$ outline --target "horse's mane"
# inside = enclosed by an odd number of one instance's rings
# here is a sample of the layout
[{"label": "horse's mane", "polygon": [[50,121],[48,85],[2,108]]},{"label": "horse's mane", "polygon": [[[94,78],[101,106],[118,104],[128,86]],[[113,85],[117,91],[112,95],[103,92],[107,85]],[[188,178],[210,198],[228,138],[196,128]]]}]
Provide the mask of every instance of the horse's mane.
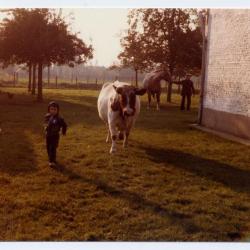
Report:
[{"label": "horse's mane", "polygon": [[163,70],[161,69],[155,69],[151,72],[154,73],[163,72]]}]

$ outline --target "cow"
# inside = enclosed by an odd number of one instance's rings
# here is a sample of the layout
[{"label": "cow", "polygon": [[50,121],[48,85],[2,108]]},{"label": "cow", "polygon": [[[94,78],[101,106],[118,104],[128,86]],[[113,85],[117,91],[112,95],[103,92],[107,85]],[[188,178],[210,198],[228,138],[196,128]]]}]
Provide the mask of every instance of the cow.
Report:
[{"label": "cow", "polygon": [[112,145],[110,151],[111,154],[116,152],[116,141],[118,138],[123,141],[123,146],[125,149],[128,145],[128,139],[130,131],[133,126],[140,111],[140,102],[139,95],[142,95],[146,93],[146,89],[141,88],[141,89],[135,87],[127,83],[116,81],[113,83],[105,83],[102,88],[99,95],[97,103],[98,110],[99,116],[105,123],[108,127],[108,132],[106,140],[107,144],[111,137],[112,141]]},{"label": "cow", "polygon": [[170,77],[168,73],[162,70],[156,70],[152,72],[146,74],[144,79],[143,82],[143,87],[147,89],[148,99],[148,104],[147,108],[149,109],[150,108],[151,98],[151,94],[153,97],[154,98],[156,94],[157,106],[157,110],[161,109],[160,108],[160,104],[161,86],[161,80],[163,80],[170,81]]}]

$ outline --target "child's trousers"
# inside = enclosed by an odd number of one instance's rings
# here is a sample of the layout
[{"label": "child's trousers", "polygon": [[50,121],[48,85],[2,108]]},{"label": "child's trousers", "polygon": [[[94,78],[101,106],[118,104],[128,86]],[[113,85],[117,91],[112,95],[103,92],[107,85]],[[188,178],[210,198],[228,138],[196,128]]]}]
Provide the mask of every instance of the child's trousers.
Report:
[{"label": "child's trousers", "polygon": [[58,146],[59,140],[59,133],[58,135],[54,135],[46,136],[46,141],[47,151],[49,159],[49,162],[56,162],[56,151]]}]

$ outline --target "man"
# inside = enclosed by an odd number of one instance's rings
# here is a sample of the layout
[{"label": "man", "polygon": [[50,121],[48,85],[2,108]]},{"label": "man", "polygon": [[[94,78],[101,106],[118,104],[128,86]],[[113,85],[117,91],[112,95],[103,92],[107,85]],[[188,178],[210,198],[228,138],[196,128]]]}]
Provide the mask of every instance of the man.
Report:
[{"label": "man", "polygon": [[186,109],[189,110],[190,110],[191,102],[191,96],[194,95],[195,95],[195,91],[193,82],[190,79],[192,75],[191,74],[187,74],[185,80],[181,81],[182,87],[181,94],[182,98],[181,103],[181,110],[185,110],[185,101],[187,98],[187,105]]}]

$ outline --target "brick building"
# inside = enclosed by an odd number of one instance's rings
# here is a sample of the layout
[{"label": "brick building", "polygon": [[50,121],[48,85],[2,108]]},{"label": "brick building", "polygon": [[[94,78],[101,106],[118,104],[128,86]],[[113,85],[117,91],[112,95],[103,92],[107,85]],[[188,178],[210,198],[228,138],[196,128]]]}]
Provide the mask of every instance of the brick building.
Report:
[{"label": "brick building", "polygon": [[250,139],[250,9],[243,10],[237,9],[231,10],[215,9],[209,11],[207,31],[207,48],[205,74],[203,103],[201,124],[206,127],[238,136],[243,138]]}]

